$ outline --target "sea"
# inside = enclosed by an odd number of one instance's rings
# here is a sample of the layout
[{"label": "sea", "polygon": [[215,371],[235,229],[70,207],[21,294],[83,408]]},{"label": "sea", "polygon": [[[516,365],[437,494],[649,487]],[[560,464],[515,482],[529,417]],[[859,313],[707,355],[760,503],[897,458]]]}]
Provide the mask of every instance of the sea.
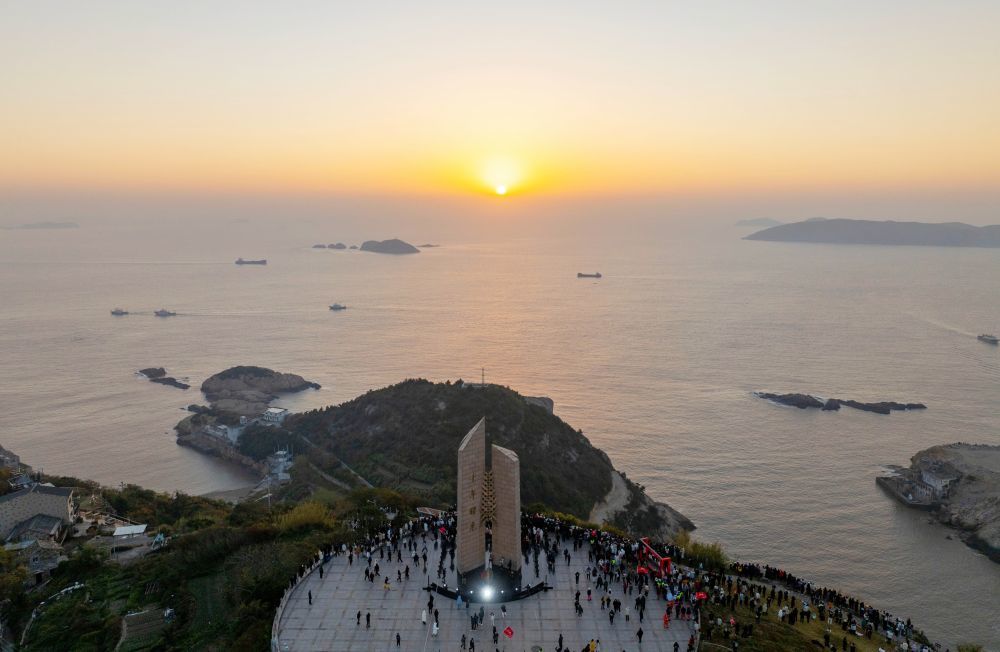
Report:
[{"label": "sea", "polygon": [[[875,475],[932,445],[954,442],[1000,443],[1000,349],[976,340],[978,332],[1000,332],[1000,249],[847,246],[746,241],[734,220],[597,221],[577,229],[568,221],[551,228],[455,229],[443,223],[399,220],[393,228],[361,219],[279,217],[160,219],[137,217],[82,220],[77,229],[0,230],[0,444],[47,473],[199,494],[248,486],[256,479],[234,467],[175,444],[172,428],[189,404],[205,402],[197,387],[210,375],[233,365],[258,365],[301,375],[323,389],[282,397],[276,404],[298,411],[330,405],[408,378],[481,380],[554,399],[557,414],[609,454],[617,468],[694,521],[697,539],[720,542],[734,558],[779,566],[814,583],[839,589],[912,621],[943,645],[973,640],[1000,651],[1000,566],[962,543],[956,533],[899,504],[876,486]],[[833,413],[782,407],[753,396],[760,390],[874,401],[923,402],[929,409],[884,416],[847,408]],[[415,244],[441,244],[408,257],[315,248],[311,245],[399,236]],[[147,382],[135,371],[157,365],[193,386],[186,391]],[[267,266],[235,266],[239,257],[268,259]],[[603,279],[578,279],[576,273],[600,271]],[[152,316],[159,307],[178,312],[174,318]],[[115,306],[130,311],[127,317],[110,316]],[[336,301],[349,307],[340,313],[327,310]]]}]

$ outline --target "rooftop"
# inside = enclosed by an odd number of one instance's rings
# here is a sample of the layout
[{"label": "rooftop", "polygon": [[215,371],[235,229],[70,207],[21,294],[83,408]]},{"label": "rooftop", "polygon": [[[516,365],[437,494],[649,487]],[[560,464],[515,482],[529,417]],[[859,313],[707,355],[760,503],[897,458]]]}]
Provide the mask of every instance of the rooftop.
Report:
[{"label": "rooftop", "polygon": [[31,531],[41,532],[45,532],[51,535],[56,535],[63,522],[61,518],[43,514],[37,514],[14,526],[7,537],[7,541],[17,540],[24,534]]},{"label": "rooftop", "polygon": [[74,492],[74,488],[70,487],[57,487],[46,485],[38,484],[0,497],[0,503],[16,500],[33,492],[48,495],[70,497]]}]

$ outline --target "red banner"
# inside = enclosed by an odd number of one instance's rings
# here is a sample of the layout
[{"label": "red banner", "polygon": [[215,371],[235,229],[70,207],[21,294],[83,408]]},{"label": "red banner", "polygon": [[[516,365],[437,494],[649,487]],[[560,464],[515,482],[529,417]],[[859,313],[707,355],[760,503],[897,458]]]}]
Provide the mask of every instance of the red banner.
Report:
[{"label": "red banner", "polygon": [[509,626],[503,630],[503,634],[509,639],[512,639],[514,634],[514,630]]}]

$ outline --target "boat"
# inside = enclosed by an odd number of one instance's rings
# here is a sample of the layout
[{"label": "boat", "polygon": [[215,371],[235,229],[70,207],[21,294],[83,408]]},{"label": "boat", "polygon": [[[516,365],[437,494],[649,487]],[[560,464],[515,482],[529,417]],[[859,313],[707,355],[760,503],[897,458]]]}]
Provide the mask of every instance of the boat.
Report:
[{"label": "boat", "polygon": [[329,308],[332,311],[339,311],[346,310],[348,306],[337,303],[330,305]]},{"label": "boat", "polygon": [[1000,344],[1000,339],[993,335],[989,334],[981,334],[976,338],[979,340],[991,344],[996,345]]},{"label": "boat", "polygon": [[267,265],[267,259],[253,260],[246,260],[242,258],[238,258],[235,262],[236,265]]},{"label": "boat", "polygon": [[578,273],[576,278],[602,278],[602,275],[599,271],[594,273]]},{"label": "boat", "polygon": [[111,315],[116,316],[124,316],[130,314],[126,311],[120,308],[116,308],[112,310],[111,311]]},{"label": "boat", "polygon": [[158,317],[167,317],[176,316],[177,313],[163,309],[159,309],[154,312],[154,315]]}]

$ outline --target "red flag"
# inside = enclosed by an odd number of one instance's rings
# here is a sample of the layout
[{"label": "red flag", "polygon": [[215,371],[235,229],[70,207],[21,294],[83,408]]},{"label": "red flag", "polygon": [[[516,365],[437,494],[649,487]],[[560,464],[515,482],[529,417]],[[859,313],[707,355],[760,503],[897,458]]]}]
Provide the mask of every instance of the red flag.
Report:
[{"label": "red flag", "polygon": [[514,634],[514,630],[509,626],[508,626],[503,630],[503,634],[509,639],[512,639]]}]

